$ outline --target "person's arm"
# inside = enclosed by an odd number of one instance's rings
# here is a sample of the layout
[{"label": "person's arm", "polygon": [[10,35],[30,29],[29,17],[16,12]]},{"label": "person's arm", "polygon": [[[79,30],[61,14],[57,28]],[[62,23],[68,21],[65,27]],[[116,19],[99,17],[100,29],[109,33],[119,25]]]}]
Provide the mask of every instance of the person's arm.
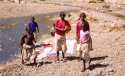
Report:
[{"label": "person's arm", "polygon": [[24,40],[25,36],[24,35],[21,37],[20,44],[20,48],[23,48]]},{"label": "person's arm", "polygon": [[34,45],[36,42],[34,35],[35,34],[32,34],[32,39]]},{"label": "person's arm", "polygon": [[76,37],[77,43],[79,41],[80,35],[80,26],[78,22],[76,25]]},{"label": "person's arm", "polygon": [[37,32],[39,32],[39,27],[37,23],[36,24]]},{"label": "person's arm", "polygon": [[57,27],[58,24],[60,20],[57,20],[56,22],[55,20],[54,27],[55,30],[66,31],[64,30],[66,29]]},{"label": "person's arm", "polygon": [[20,47],[21,57],[21,61],[22,65],[24,62],[23,57],[24,57],[22,52],[23,48],[24,40],[24,35],[23,35],[20,40]]},{"label": "person's arm", "polygon": [[56,23],[55,21],[53,24],[53,27],[52,27],[55,32],[55,27]]},{"label": "person's arm", "polygon": [[69,22],[67,21],[66,20],[66,25],[64,30],[65,32],[69,32],[71,30],[71,26]]}]

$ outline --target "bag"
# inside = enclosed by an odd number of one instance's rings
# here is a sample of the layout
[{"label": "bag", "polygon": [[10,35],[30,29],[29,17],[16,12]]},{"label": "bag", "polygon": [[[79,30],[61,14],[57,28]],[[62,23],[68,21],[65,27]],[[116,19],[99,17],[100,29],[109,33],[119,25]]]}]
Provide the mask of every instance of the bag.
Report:
[{"label": "bag", "polygon": [[67,52],[66,53],[71,55],[75,55],[77,47],[77,44],[75,39],[67,39],[66,42],[67,48]]},{"label": "bag", "polygon": [[50,29],[50,33],[53,38],[55,35],[55,29],[53,27]]}]

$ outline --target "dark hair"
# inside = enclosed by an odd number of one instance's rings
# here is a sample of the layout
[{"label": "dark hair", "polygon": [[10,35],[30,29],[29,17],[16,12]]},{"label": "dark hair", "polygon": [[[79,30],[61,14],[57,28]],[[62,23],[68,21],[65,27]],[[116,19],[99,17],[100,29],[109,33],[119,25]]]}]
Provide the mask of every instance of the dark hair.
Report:
[{"label": "dark hair", "polygon": [[89,23],[88,22],[84,20],[83,31],[89,31],[90,30]]},{"label": "dark hair", "polygon": [[30,33],[30,27],[28,26],[26,26],[25,29],[26,32]]},{"label": "dark hair", "polygon": [[35,19],[35,17],[33,16],[29,19],[32,21],[36,20]]},{"label": "dark hair", "polygon": [[61,18],[63,16],[64,17],[67,15],[63,12],[59,12],[61,13],[59,14]]},{"label": "dark hair", "polygon": [[80,15],[80,17],[82,17],[86,18],[86,15],[83,11]]}]

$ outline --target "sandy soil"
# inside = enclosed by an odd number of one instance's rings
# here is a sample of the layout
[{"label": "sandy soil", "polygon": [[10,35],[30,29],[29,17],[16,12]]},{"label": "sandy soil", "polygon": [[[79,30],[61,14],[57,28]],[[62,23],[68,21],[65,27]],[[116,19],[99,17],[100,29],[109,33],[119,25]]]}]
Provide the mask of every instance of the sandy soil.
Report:
[{"label": "sandy soil", "polygon": [[40,4],[32,3],[22,4],[18,5],[20,4],[8,3],[4,3],[0,2],[0,8],[1,12],[0,10],[1,15],[0,13],[0,19],[5,18],[18,17],[25,16],[29,16],[41,14],[53,13],[62,11],[66,11],[77,10],[80,8],[75,7],[61,6],[53,4],[49,4],[41,3]]},{"label": "sandy soil", "polygon": [[[107,8],[105,8],[101,5],[100,4],[97,6],[101,7],[97,9],[96,10],[97,4],[96,3],[95,6],[91,6],[94,5],[94,4],[86,6],[88,7],[86,8],[88,9],[84,8],[78,12],[74,12],[70,13],[71,15],[72,16],[66,19],[69,19],[71,22],[72,26],[72,30],[70,34],[70,35],[73,39],[75,36],[75,22],[78,18],[79,12],[82,11],[86,12],[88,17],[89,18],[87,18],[90,23],[92,39],[93,39],[93,46],[94,50],[92,51],[91,52],[91,57],[93,60],[91,63],[91,65],[92,69],[84,72],[80,72],[81,70],[82,63],[77,61],[76,59],[70,60],[64,63],[55,63],[47,62],[43,65],[39,67],[33,66],[25,66],[20,64],[20,58],[17,58],[19,59],[12,61],[14,62],[10,63],[14,65],[8,66],[11,64],[6,65],[5,64],[5,69],[4,68],[1,70],[0,75],[1,76],[124,76],[125,72],[125,68],[124,70],[125,64],[125,46],[125,34],[124,36],[125,32],[124,29],[121,30],[120,28],[123,28],[124,28],[124,23],[125,19],[123,18],[122,17],[125,16],[123,12],[125,12],[124,9],[124,7],[120,7],[112,8],[113,7]],[[63,7],[65,11],[65,7],[67,6],[60,6],[58,7],[52,6],[55,7],[50,10],[54,11],[59,9],[57,9],[55,8]],[[19,16],[28,15],[26,14],[19,15],[19,11],[18,13],[16,12],[15,16]],[[113,14],[113,13],[122,15],[123,16],[121,17],[118,16]],[[50,41],[48,40],[52,41],[52,38],[46,40]],[[43,6],[47,6],[49,5],[44,4]],[[12,16],[13,16],[12,14],[9,16],[9,13],[8,16],[8,17]],[[31,10],[26,10],[29,11],[30,11],[29,14],[30,15]],[[41,6],[43,5],[34,5],[37,6]],[[46,37],[50,37],[49,34],[48,36],[44,36]],[[41,11],[38,11],[38,13],[41,13]],[[2,68],[1,66],[4,66],[4,65],[0,65],[0,67]],[[20,6],[22,8],[23,8],[21,4]],[[37,8],[43,10],[39,7]],[[55,16],[52,20],[56,18]],[[114,27],[118,27],[117,28],[114,29]],[[119,11],[118,13],[119,9],[120,8],[120,13]],[[7,16],[4,16],[5,19]],[[12,66],[16,66],[17,67],[12,67]],[[3,18],[3,16],[0,17]],[[108,11],[111,10],[113,11]],[[28,8],[30,8],[29,6]],[[68,8],[70,8],[69,6]],[[48,9],[50,9],[49,7]],[[6,8],[5,10],[7,10]],[[44,13],[46,13],[45,11]],[[119,29],[119,25],[120,27]],[[4,5],[3,6],[4,8]],[[7,67],[7,70],[6,68]]]}]

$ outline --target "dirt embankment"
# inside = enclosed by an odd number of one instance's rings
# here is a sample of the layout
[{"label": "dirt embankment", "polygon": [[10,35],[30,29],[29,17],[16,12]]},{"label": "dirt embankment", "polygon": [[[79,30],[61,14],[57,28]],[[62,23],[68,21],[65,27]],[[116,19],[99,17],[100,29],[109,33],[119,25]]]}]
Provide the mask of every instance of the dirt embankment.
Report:
[{"label": "dirt embankment", "polygon": [[51,4],[43,4],[45,3],[38,4],[34,3],[20,4],[8,3],[4,3],[0,2],[0,8],[1,12],[0,10],[1,15],[0,13],[0,19],[5,18],[22,17],[20,16],[29,16],[41,14],[53,13],[55,12],[66,11],[77,10],[80,8],[74,7],[60,6],[59,5]]}]

